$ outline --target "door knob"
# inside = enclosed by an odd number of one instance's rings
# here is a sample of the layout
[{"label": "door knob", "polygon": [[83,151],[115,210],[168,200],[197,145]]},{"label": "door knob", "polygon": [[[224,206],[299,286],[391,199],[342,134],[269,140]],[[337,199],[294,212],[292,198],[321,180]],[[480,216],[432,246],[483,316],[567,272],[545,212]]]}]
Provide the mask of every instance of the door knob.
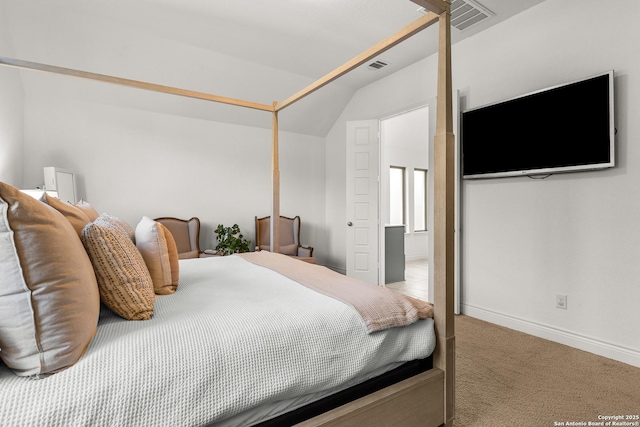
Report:
[{"label": "door knob", "polygon": [[353,224],[350,220],[347,224],[348,226],[352,226]]}]

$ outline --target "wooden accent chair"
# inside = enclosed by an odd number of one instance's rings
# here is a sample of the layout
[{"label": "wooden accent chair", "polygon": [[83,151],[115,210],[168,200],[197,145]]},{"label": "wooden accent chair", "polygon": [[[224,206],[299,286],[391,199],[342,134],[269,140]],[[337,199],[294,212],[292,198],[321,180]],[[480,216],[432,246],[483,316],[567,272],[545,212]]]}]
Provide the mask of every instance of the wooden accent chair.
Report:
[{"label": "wooden accent chair", "polygon": [[199,243],[200,227],[200,221],[198,217],[193,217],[188,220],[170,217],[161,217],[154,220],[164,225],[171,233],[176,243],[179,259],[195,258],[199,258],[201,254]]},{"label": "wooden accent chair", "polygon": [[[315,258],[313,258],[313,247],[300,244],[300,232],[301,224],[299,215],[293,218],[280,216],[280,247],[278,252],[295,257],[301,260],[315,264]],[[265,250],[270,251],[270,224],[271,216],[260,218],[256,216],[255,221],[256,251]]]}]

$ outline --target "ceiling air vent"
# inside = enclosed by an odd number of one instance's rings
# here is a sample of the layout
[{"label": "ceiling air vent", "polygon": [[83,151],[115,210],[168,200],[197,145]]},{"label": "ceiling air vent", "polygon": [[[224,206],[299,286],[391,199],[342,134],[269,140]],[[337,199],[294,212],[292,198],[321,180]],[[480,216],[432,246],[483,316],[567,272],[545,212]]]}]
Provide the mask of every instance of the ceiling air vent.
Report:
[{"label": "ceiling air vent", "polygon": [[[491,17],[496,15],[483,6],[472,0],[453,0],[451,4],[451,25],[455,28],[461,31],[466,29],[490,17]],[[428,11],[423,7],[417,10],[422,13],[427,13]]]},{"label": "ceiling air vent", "polygon": [[462,31],[490,17],[495,16],[492,12],[476,2],[471,0],[454,0],[451,4],[451,25],[458,30]]},{"label": "ceiling air vent", "polygon": [[378,70],[388,65],[389,64],[385,62],[380,60],[376,60],[376,61],[371,63],[368,65],[368,69],[373,70]]}]

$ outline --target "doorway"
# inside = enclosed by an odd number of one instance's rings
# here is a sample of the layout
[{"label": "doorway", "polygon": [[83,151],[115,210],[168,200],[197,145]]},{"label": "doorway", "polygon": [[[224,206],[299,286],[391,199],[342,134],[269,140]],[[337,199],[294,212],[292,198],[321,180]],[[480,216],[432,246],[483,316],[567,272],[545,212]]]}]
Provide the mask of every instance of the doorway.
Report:
[{"label": "doorway", "polygon": [[[401,146],[398,152],[405,150],[411,152],[411,147],[402,147],[403,142],[408,138],[414,138],[415,134],[407,135],[410,128],[420,136],[421,148],[426,148],[426,209],[426,231],[416,231],[415,222],[412,230],[411,217],[415,212],[410,208],[405,210],[408,220],[404,219],[410,228],[405,228],[405,280],[398,281],[418,283],[411,286],[419,290],[413,294],[427,292],[427,300],[434,302],[433,287],[428,285],[434,281],[433,270],[429,268],[433,255],[434,247],[429,238],[429,230],[433,228],[433,174],[429,173],[432,166],[436,116],[436,99],[432,98],[422,106],[384,119],[353,122],[347,122],[347,234],[346,273],[350,276],[357,276],[354,272],[359,260],[363,267],[359,269],[368,274],[363,280],[380,285],[385,283],[385,221],[390,221],[388,181],[390,177],[391,160],[395,152],[387,153],[385,131],[391,129],[391,135],[397,135]],[[456,171],[455,196],[456,201],[455,224],[455,296],[454,313],[460,314],[461,262],[461,240],[460,219],[461,204],[460,189],[460,174]],[[366,215],[369,221],[376,220],[379,226],[371,226],[373,222],[368,223],[366,232],[357,228],[351,219],[366,210],[357,208],[367,206]],[[459,94],[457,90],[453,100],[453,124],[455,134],[459,136]],[[362,176],[359,182],[368,184],[358,186],[357,169],[367,169],[366,176]],[[367,152],[354,153],[356,146],[367,147]],[[411,189],[408,184],[402,192],[406,200]],[[459,149],[456,145],[456,168],[459,163]],[[353,195],[365,198],[358,203]],[[409,123],[418,118],[415,128]],[[426,255],[423,251],[425,241],[427,249]],[[415,158],[422,158],[422,154],[416,154]],[[422,169],[422,164],[412,169]],[[361,245],[355,240],[359,235]],[[398,132],[393,131],[394,126],[399,128]],[[425,273],[429,278],[423,280]],[[405,119],[409,122],[402,126]],[[400,283],[393,287],[402,287]],[[369,209],[375,205],[375,210]]]},{"label": "doorway", "polygon": [[[380,208],[381,226],[380,233],[381,237],[380,252],[382,276],[386,285],[401,292],[423,299],[429,299],[429,244],[428,215],[429,209],[428,198],[430,136],[429,121],[429,106],[423,106],[380,120],[380,127],[380,166],[381,199]],[[404,228],[404,247],[392,247],[385,240],[385,235],[392,233],[399,225]],[[404,274],[396,275],[398,258],[403,262]],[[398,251],[403,251],[403,257],[398,256]]]}]

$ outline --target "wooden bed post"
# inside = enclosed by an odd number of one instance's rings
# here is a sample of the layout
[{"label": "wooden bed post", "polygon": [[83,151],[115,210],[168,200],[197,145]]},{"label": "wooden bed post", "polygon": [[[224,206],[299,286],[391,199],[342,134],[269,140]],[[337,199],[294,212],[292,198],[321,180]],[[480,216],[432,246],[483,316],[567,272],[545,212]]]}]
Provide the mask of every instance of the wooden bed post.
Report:
[{"label": "wooden bed post", "polygon": [[434,139],[434,228],[433,232],[434,246],[434,291],[435,325],[438,343],[434,355],[434,365],[445,372],[444,399],[444,426],[453,426],[455,402],[455,343],[454,320],[454,231],[455,137],[453,133],[451,59],[450,0],[446,0],[446,9],[440,14],[439,25],[437,108],[436,133]]},{"label": "wooden bed post", "polygon": [[274,101],[273,122],[273,134],[272,157],[272,203],[270,227],[270,252],[279,252],[280,248],[280,244],[279,239],[280,235],[279,230],[280,226],[279,222],[280,212],[280,173],[279,169],[278,124],[278,113],[275,109],[276,104]]}]

